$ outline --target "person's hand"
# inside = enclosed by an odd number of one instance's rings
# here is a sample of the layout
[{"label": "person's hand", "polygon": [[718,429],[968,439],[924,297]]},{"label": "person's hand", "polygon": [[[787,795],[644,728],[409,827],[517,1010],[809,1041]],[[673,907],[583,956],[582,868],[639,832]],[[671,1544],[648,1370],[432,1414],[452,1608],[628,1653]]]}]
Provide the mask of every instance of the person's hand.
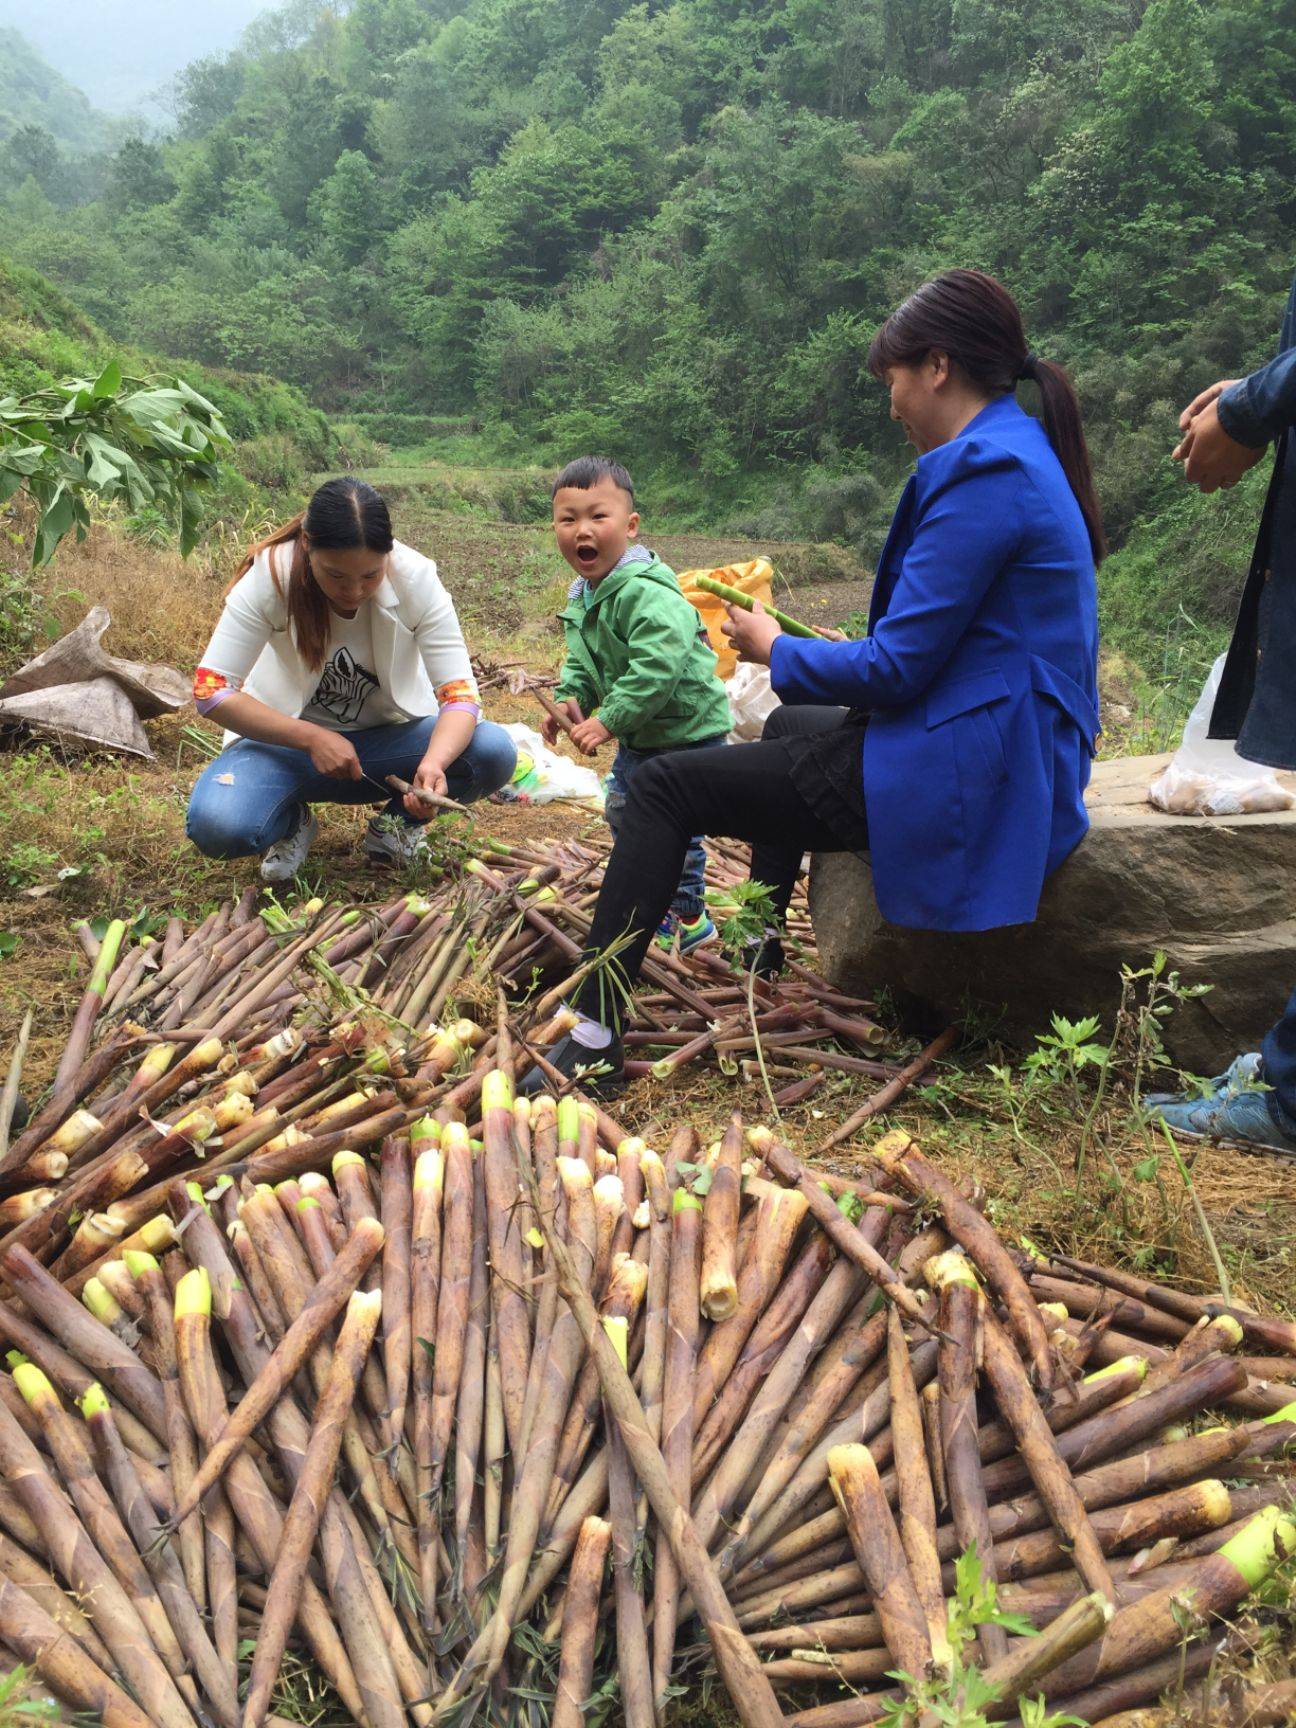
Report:
[{"label": "person's hand", "polygon": [[1187,431],[1194,419],[1210,405],[1218,400],[1219,396],[1239,380],[1219,380],[1197,395],[1181,413],[1178,424],[1181,431]]},{"label": "person's hand", "polygon": [[1172,453],[1172,459],[1183,462],[1185,481],[1198,486],[1205,495],[1234,486],[1264,455],[1265,447],[1255,448],[1239,443],[1228,434],[1219,421],[1217,394],[1191,420],[1183,437]]},{"label": "person's hand", "polygon": [[574,727],[571,736],[571,742],[584,754],[593,756],[601,745],[611,738],[612,734],[597,716],[583,721]]},{"label": "person's hand", "polygon": [[316,771],[327,776],[342,779],[357,780],[364,777],[356,750],[346,736],[319,726],[315,728],[307,750]]},{"label": "person's hand", "polygon": [[[556,745],[561,729],[556,719],[546,711],[541,727],[541,734],[546,744],[552,748]],[[573,697],[555,704],[573,725],[579,725],[585,718],[578,701]]]},{"label": "person's hand", "polygon": [[766,611],[762,603],[756,600],[750,612],[731,603],[726,603],[727,620],[722,626],[722,631],[736,649],[740,659],[753,664],[768,665],[773,643],[782,633],[781,627]]},{"label": "person's hand", "polygon": [[824,626],[814,626],[817,635],[823,639],[834,642],[845,642],[849,639],[844,631],[834,627]]},{"label": "person's hand", "polygon": [[[448,790],[446,770],[437,758],[429,755],[422,760],[416,770],[411,783],[412,787],[443,797],[448,796]],[[426,818],[430,806],[419,800],[412,792],[404,796],[404,807],[411,816]]]}]

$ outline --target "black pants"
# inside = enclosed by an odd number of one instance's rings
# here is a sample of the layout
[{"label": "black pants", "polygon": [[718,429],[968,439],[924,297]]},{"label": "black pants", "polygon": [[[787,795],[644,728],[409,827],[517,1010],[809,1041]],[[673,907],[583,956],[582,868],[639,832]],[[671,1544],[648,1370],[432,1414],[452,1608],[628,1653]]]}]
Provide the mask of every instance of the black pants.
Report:
[{"label": "black pants", "polygon": [[[768,886],[780,921],[787,910],[803,853],[849,849],[823,817],[813,810],[793,783],[791,762],[808,737],[838,728],[846,717],[843,708],[782,706],[770,715],[761,742],[664,754],[644,764],[636,773],[601,889],[591,927],[587,960],[628,937],[615,953],[616,966],[629,984],[635,983],[650,942],[674,894],[692,834],[724,836],[752,843],[751,878]],[[615,993],[597,970],[588,977],[575,1003],[580,1012],[607,1023],[615,1018]]]}]

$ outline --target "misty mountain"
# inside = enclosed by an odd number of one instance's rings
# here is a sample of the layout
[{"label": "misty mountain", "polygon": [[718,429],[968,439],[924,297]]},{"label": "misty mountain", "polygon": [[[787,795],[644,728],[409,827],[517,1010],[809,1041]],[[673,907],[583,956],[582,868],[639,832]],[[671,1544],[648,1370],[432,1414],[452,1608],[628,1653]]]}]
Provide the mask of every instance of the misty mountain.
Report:
[{"label": "misty mountain", "polygon": [[72,150],[94,149],[107,142],[105,117],[94,109],[84,94],[58,73],[24,37],[15,30],[0,28],[0,142],[27,125],[40,125],[60,143]]},{"label": "misty mountain", "polygon": [[266,8],[266,0],[39,0],[0,0],[0,26],[19,31],[63,78],[83,92],[94,106],[112,113],[141,112],[158,121],[167,116],[150,98],[190,61],[233,48],[246,25]]}]

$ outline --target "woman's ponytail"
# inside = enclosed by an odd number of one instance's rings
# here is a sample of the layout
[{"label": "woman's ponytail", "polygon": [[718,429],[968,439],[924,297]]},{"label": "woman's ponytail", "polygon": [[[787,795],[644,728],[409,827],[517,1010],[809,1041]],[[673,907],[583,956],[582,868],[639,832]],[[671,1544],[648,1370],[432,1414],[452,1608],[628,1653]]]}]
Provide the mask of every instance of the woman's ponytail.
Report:
[{"label": "woman's ponytail", "polygon": [[1095,564],[1101,563],[1106,551],[1104,528],[1083,427],[1079,402],[1067,372],[1056,363],[1031,355],[1032,369],[1027,375],[1036,383],[1041,395],[1043,425],[1085,520]]},{"label": "woman's ponytail", "polygon": [[891,366],[916,364],[933,351],[943,352],[977,385],[992,394],[1008,394],[1023,380],[1035,381],[1041,393],[1044,427],[1085,520],[1095,564],[1105,554],[1105,536],[1076,394],[1065,369],[1028,350],[1020,311],[1006,287],[980,271],[956,269],[930,280],[909,297],[882,325],[869,347],[868,367],[880,379]]}]

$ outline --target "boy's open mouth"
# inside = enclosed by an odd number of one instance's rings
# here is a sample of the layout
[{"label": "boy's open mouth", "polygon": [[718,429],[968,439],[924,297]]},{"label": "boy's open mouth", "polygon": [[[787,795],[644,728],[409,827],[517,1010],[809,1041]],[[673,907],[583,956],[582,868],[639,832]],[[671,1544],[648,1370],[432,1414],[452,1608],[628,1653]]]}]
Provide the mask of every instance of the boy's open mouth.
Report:
[{"label": "boy's open mouth", "polygon": [[597,547],[590,545],[581,545],[576,548],[578,560],[584,565],[591,565],[597,561],[598,553]]}]

